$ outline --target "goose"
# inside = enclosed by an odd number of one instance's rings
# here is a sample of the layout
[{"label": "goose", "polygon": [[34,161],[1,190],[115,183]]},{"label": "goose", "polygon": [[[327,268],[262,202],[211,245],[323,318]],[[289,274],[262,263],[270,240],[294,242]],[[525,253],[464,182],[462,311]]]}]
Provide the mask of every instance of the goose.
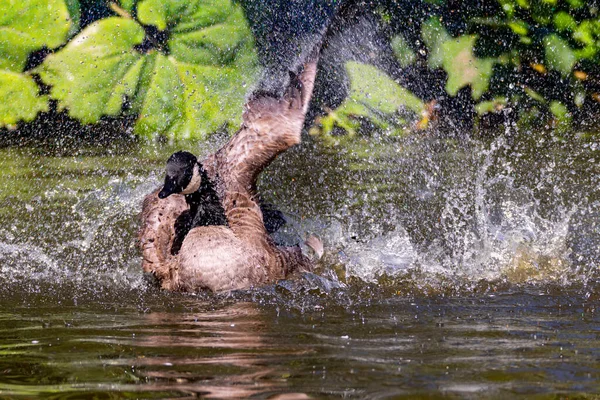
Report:
[{"label": "goose", "polygon": [[[141,218],[142,224],[139,235],[139,244],[142,254],[142,269],[156,276],[164,289],[182,291],[210,290],[216,292],[256,287],[283,279],[296,272],[313,270],[313,262],[297,247],[277,246],[270,237],[263,221],[263,213],[258,203],[256,182],[259,175],[278,155],[300,142],[303,124],[313,88],[316,71],[317,57],[313,56],[300,73],[294,76],[284,95],[279,98],[264,94],[252,97],[246,104],[241,128],[225,145],[199,163],[188,154],[175,156],[177,160],[168,165],[164,186],[148,195],[143,201]],[[322,245],[316,237],[310,237],[306,244],[318,254],[322,254]],[[199,199],[193,198],[203,184],[210,186],[213,193]],[[203,225],[201,220],[209,218],[220,223]],[[225,224],[218,215],[222,208]],[[204,210],[206,199],[212,204]],[[197,207],[195,216],[192,207]]]}]

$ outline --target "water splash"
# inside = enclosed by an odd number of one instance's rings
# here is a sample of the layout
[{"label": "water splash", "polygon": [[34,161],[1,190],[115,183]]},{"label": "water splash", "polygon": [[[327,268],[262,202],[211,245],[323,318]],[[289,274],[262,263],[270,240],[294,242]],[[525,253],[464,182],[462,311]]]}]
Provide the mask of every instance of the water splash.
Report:
[{"label": "water splash", "polygon": [[[29,235],[5,235],[5,240],[0,243],[0,257],[5,260],[0,267],[1,278],[11,284],[23,281],[110,287],[139,288],[145,286],[145,280],[139,268],[140,262],[137,253],[135,234],[137,227],[137,218],[144,196],[158,186],[158,178],[154,173],[140,182],[140,177],[129,175],[123,178],[113,178],[105,185],[83,194],[67,192],[69,198],[73,200],[73,205],[60,207],[64,214],[50,213],[57,220],[40,224],[33,214],[20,231]],[[58,192],[65,193],[60,187],[44,192],[44,199],[39,201],[54,202]],[[33,212],[33,207],[26,205],[26,211]]]},{"label": "water splash", "polygon": [[[79,216],[77,223],[82,234],[82,237],[71,241],[67,244],[86,252],[92,246],[98,235],[103,232],[112,236],[110,229],[103,231],[103,227],[109,226],[117,220],[134,216],[140,212],[140,205],[144,197],[158,186],[159,179],[153,173],[146,181],[131,188],[132,184],[139,180],[129,175],[126,179],[112,179],[105,187],[94,190],[81,198],[71,207],[74,214]],[[100,210],[99,214],[94,214],[96,210]]]},{"label": "water splash", "polygon": [[[600,256],[598,236],[592,234],[598,230],[598,218],[577,222],[586,226],[585,233],[573,229],[573,215],[590,214],[590,206],[579,199],[562,195],[571,190],[562,175],[570,176],[577,166],[561,152],[554,153],[535,174],[523,169],[525,158],[520,152],[522,143],[517,144],[508,134],[488,143],[473,140],[443,159],[422,151],[422,159],[411,158],[393,172],[404,177],[395,187],[402,185],[400,199],[393,199],[398,204],[411,204],[407,207],[378,204],[379,209],[386,207],[379,220],[373,218],[373,203],[355,207],[350,213],[346,206],[333,215],[346,215],[342,222],[332,217],[327,228],[321,230],[320,235],[328,239],[329,249],[343,265],[345,277],[357,277],[368,282],[376,282],[380,276],[404,277],[417,272],[430,278],[427,283],[439,286],[447,285],[449,281],[465,284],[481,281],[550,282],[565,285],[575,281],[585,282],[595,274]],[[598,195],[598,185],[586,188],[591,196]],[[573,258],[573,246],[577,250],[582,263]],[[361,190],[355,197],[368,196],[368,190]],[[427,231],[428,237],[424,240],[421,231]],[[550,186],[549,194],[541,189]]]},{"label": "water splash", "polygon": [[[458,144],[444,139],[410,139],[391,143],[372,138],[360,157],[350,150],[321,154],[309,145],[286,157],[263,177],[260,189],[267,199],[287,213],[289,224],[275,237],[279,243],[300,245],[309,234],[316,234],[323,239],[328,253],[320,273],[325,282],[316,286],[342,288],[345,281],[379,282],[382,276],[412,279],[417,286],[426,284],[443,290],[445,285],[469,285],[480,281],[551,282],[563,285],[576,281],[586,282],[594,277],[598,267],[600,240],[598,217],[600,210],[599,180],[597,171],[598,147],[594,142],[574,148],[560,148],[537,153],[538,140],[520,141],[507,134],[489,142],[473,140]],[[27,281],[124,288],[137,290],[146,286],[136,245],[137,218],[144,196],[159,185],[159,171],[138,170],[109,177],[106,183],[96,184],[86,190],[67,189],[61,184],[40,186],[41,195],[24,203],[15,201],[3,207],[2,222],[7,228],[0,235],[0,274],[9,287]],[[308,288],[315,277],[306,280]]]}]

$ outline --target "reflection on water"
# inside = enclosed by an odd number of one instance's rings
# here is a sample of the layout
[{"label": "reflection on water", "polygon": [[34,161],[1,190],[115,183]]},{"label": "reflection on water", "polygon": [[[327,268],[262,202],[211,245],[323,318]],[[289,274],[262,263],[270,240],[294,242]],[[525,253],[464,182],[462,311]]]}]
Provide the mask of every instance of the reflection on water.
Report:
[{"label": "reflection on water", "polygon": [[[250,303],[237,303],[230,306],[213,310],[201,303],[198,312],[149,312],[141,314],[132,314],[126,310],[118,315],[104,313],[98,314],[83,307],[65,311],[54,309],[52,314],[32,318],[19,313],[0,315],[5,322],[1,332],[3,360],[0,394],[15,395],[61,392],[156,392],[156,396],[162,395],[201,394],[206,397],[223,398],[239,398],[265,392],[281,386],[269,378],[281,374],[268,364],[269,357],[286,353],[262,336],[267,330],[267,325],[256,306]],[[42,376],[37,385],[29,387],[25,381],[34,373]]]},{"label": "reflection on water", "polygon": [[130,154],[48,156],[35,149],[0,149],[0,346],[0,397],[99,398],[249,397],[270,398],[346,397],[359,398],[513,397],[591,395],[600,392],[600,349],[598,268],[600,257],[600,145],[592,138],[547,141],[548,136],[527,135],[484,141],[455,142],[437,138],[375,139],[348,148],[323,151],[309,143],[287,154],[262,177],[261,193],[288,214],[288,226],[278,234],[277,241],[297,244],[310,233],[319,234],[328,251],[318,273],[253,291],[218,295],[184,295],[157,291],[141,273],[136,244],[137,216],[143,196],[159,183],[164,161],[173,148],[137,149]]},{"label": "reflection on water", "polygon": [[321,304],[301,312],[289,302],[266,304],[221,299],[221,303],[208,299],[161,294],[144,313],[125,305],[129,299],[99,307],[92,298],[76,307],[44,303],[38,304],[12,302],[13,310],[0,312],[0,395],[10,397],[102,398],[115,395],[149,398],[179,397],[236,398],[254,396],[262,398],[301,398],[316,397],[377,398],[426,396],[527,397],[533,394],[596,393],[600,390],[600,321],[594,309],[596,302],[571,304],[573,297],[532,291],[450,299],[408,301],[400,298],[347,307],[341,304]]}]

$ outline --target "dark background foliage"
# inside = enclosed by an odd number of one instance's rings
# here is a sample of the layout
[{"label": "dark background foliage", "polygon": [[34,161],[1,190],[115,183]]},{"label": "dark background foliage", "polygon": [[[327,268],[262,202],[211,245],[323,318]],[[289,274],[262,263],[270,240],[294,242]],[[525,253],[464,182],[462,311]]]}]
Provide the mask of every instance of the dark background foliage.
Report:
[{"label": "dark background foliage", "polygon": [[[12,106],[0,108],[3,137],[32,134],[45,126],[61,126],[82,133],[103,131],[90,125],[109,126],[135,135],[180,139],[205,137],[212,132],[235,129],[245,95],[256,83],[269,81],[270,89],[283,83],[275,77],[285,76],[302,50],[304,34],[326,32],[311,121],[315,122],[312,132],[324,136],[373,129],[396,133],[436,126],[452,134],[472,132],[474,126],[490,128],[512,119],[524,127],[544,125],[566,130],[574,125],[593,131],[600,108],[599,8],[598,1],[568,0],[475,0],[367,1],[347,0],[338,7],[336,2],[297,1],[292,8],[285,2],[241,2],[251,29],[238,27],[241,21],[217,14],[219,6],[240,13],[241,5],[224,0],[212,10],[200,0],[184,5],[175,0],[158,3],[151,0],[114,2],[94,0],[53,1],[69,10],[70,19],[62,43],[54,43],[43,36],[55,34],[42,27],[36,31],[33,11],[45,1],[27,0],[19,19],[3,23],[16,30],[29,19],[38,44],[27,47],[27,61],[23,67],[5,62],[0,77],[6,83],[0,93],[1,102]],[[70,44],[89,35],[91,25],[101,28],[99,38],[110,56],[110,46],[139,29],[140,40],[123,45],[134,57],[118,65],[91,60],[89,69],[65,66],[64,60],[79,56]],[[75,75],[74,84],[100,87],[83,93],[90,99],[87,105],[84,94],[70,99],[64,80]],[[358,80],[352,80],[351,62],[374,65],[383,75],[371,70]],[[106,28],[115,17],[134,22],[129,31]],[[265,68],[261,79],[256,73],[256,53]],[[81,64],[86,64],[90,55],[81,53]],[[307,13],[300,24],[289,23]],[[288,33],[299,40],[281,40]],[[117,66],[123,78],[115,77]],[[106,110],[98,109],[98,104],[106,104]],[[147,17],[159,13],[161,18]]]}]

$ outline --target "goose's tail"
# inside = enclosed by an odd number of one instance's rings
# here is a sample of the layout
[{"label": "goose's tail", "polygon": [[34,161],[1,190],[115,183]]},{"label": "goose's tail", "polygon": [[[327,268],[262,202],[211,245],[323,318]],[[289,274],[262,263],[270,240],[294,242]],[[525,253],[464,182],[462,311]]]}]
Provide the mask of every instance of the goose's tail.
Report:
[{"label": "goose's tail", "polygon": [[305,244],[312,249],[318,258],[319,259],[323,256],[324,252],[324,246],[321,240],[317,237],[313,235],[311,235],[306,239]]}]

